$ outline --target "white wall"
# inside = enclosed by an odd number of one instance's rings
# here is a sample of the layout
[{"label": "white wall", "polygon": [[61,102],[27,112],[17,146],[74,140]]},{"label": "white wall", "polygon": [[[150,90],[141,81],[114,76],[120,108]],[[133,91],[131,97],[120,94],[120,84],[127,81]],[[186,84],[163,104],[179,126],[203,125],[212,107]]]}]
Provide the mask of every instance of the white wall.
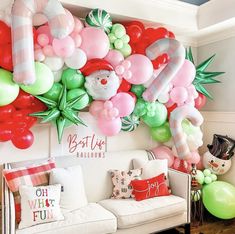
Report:
[{"label": "white wall", "polygon": [[235,111],[235,51],[235,37],[234,37],[208,44],[203,46],[199,47],[197,52],[198,60],[198,64],[206,59],[211,55],[216,54],[215,58],[213,62],[206,71],[223,71],[227,73],[217,77],[222,83],[210,85],[204,85],[212,95],[214,100],[207,99],[207,103],[203,109],[205,111],[220,111],[231,112]]}]

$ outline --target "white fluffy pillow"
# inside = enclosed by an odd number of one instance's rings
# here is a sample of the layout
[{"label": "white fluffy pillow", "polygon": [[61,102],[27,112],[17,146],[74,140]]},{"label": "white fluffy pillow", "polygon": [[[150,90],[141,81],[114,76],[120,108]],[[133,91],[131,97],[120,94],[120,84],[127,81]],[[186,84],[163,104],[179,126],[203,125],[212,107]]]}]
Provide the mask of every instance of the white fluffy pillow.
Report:
[{"label": "white fluffy pillow", "polygon": [[161,159],[152,160],[148,161],[141,159],[133,159],[133,165],[134,169],[142,168],[142,173],[141,178],[144,179],[148,179],[159,175],[162,173],[164,173],[167,178],[168,170],[168,168],[167,159],[159,160]]},{"label": "white fluffy pillow", "polygon": [[63,220],[64,218],[61,212],[59,204],[60,200],[61,185],[57,184],[56,185],[42,186],[36,187],[28,186],[24,185],[19,187],[19,191],[21,198],[21,221],[19,224],[19,229],[21,229],[32,226],[37,224],[50,222],[54,221]]},{"label": "white fluffy pillow", "polygon": [[61,208],[66,209],[71,211],[72,210],[78,209],[87,205],[88,204],[84,186],[83,178],[82,169],[80,165],[70,167],[66,168],[57,168],[53,169],[50,173],[50,177],[49,184],[61,184],[62,187],[61,192],[61,199],[60,204]]}]

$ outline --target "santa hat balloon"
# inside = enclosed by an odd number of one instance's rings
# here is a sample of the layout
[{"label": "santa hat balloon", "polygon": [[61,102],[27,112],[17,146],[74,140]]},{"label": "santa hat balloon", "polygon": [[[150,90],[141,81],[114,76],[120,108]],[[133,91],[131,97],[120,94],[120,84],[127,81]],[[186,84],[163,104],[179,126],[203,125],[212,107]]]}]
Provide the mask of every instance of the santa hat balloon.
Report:
[{"label": "santa hat balloon", "polygon": [[91,95],[94,100],[108,100],[116,94],[119,87],[120,83],[119,79],[114,70],[111,64],[107,61],[103,59],[90,59],[86,64],[81,70],[81,71],[85,77],[86,75],[86,80],[84,85],[89,95]]},{"label": "santa hat balloon", "polygon": [[227,136],[225,136],[214,134],[213,139],[213,141],[211,145],[207,145],[209,151],[206,152],[203,156],[203,164],[205,168],[209,168],[212,172],[218,175],[224,174],[230,169],[231,165],[231,158],[234,154],[233,149],[234,151],[235,145],[235,140],[232,139]]}]

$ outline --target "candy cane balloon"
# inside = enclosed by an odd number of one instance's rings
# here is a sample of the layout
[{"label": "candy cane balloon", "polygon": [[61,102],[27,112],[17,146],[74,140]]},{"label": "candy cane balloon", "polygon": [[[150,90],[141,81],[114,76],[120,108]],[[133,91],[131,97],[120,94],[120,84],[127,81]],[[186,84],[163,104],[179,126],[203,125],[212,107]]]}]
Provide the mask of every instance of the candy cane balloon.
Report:
[{"label": "candy cane balloon", "polygon": [[156,58],[160,55],[167,53],[170,57],[170,61],[146,90],[142,95],[145,100],[151,102],[155,101],[159,96],[161,93],[167,86],[174,77],[177,72],[183,64],[185,59],[185,50],[181,43],[174,39],[170,39],[164,38],[166,39],[161,39],[155,42],[148,47],[147,46],[146,53],[147,57],[151,60],[157,59]]},{"label": "candy cane balloon", "polygon": [[178,107],[173,111],[171,112],[170,119],[169,124],[170,122],[170,127],[173,139],[177,152],[178,155],[180,159],[186,159],[190,158],[191,154],[189,148],[187,144],[186,137],[183,131],[182,126],[182,122],[185,118],[189,119],[192,123],[192,124],[196,126],[200,126],[203,122],[203,118],[199,111],[191,105],[186,105]]},{"label": "candy cane balloon", "polygon": [[12,9],[12,28],[13,50],[14,79],[15,83],[22,83],[26,85],[29,85],[34,83],[36,79],[35,75],[34,62],[33,36],[32,29],[32,20],[35,13],[41,13],[45,15],[48,19],[49,24],[52,35],[57,38],[63,38],[67,36],[71,31],[71,18],[66,14],[65,10],[61,4],[58,0],[15,0]]}]

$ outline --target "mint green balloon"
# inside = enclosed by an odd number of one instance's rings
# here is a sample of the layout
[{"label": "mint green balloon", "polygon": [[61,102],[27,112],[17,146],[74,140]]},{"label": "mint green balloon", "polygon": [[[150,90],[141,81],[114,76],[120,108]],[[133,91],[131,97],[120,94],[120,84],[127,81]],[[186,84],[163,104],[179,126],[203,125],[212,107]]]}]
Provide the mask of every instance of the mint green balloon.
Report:
[{"label": "mint green balloon", "polygon": [[132,50],[130,45],[128,44],[123,44],[123,46],[119,51],[124,55],[122,56],[127,57],[131,54]]},{"label": "mint green balloon", "polygon": [[190,121],[186,119],[185,118],[182,122],[182,127],[184,132],[188,135],[192,135],[197,131],[197,127],[196,127],[193,125],[192,125]]},{"label": "mint green balloon", "polygon": [[68,68],[69,69],[65,69],[62,74],[62,83],[66,85],[67,89],[74,89],[79,88],[84,85],[85,79],[81,72],[74,69]]},{"label": "mint green balloon", "polygon": [[144,115],[145,115],[147,110],[146,109],[145,101],[141,98],[139,99],[138,99],[135,105],[134,111],[133,112],[136,116],[140,117]]},{"label": "mint green balloon", "polygon": [[158,127],[165,123],[167,118],[167,111],[166,107],[162,104],[158,102],[155,102],[155,111],[153,116],[149,116],[148,113],[143,116],[142,117],[143,121],[151,128]]},{"label": "mint green balloon", "polygon": [[34,84],[28,86],[26,85],[22,85],[20,86],[24,91],[33,95],[41,95],[49,91],[53,85],[54,81],[54,77],[52,72],[48,66],[44,64],[39,62],[35,62],[35,70],[36,80]]},{"label": "mint green balloon", "polygon": [[49,91],[42,95],[45,97],[49,99],[53,100],[57,102],[58,100],[63,87],[62,84],[58,83],[54,83],[52,87]]},{"label": "mint green balloon", "polygon": [[68,101],[79,96],[83,94],[85,94],[74,106],[75,108],[80,110],[86,107],[89,103],[89,97],[86,91],[82,89],[71,89],[73,90],[69,90],[67,94],[67,99]]},{"label": "mint green balloon", "polygon": [[203,184],[204,183],[204,179],[205,177],[202,171],[198,170],[197,169],[197,173],[195,177],[199,184]]},{"label": "mint green balloon", "polygon": [[0,106],[4,106],[9,104],[14,101],[17,97],[19,93],[19,85],[13,82],[13,77],[11,72],[5,70],[0,68]]},{"label": "mint green balloon", "polygon": [[158,127],[152,128],[151,129],[151,135],[152,137],[155,141],[163,143],[169,141],[171,137],[171,133],[169,125],[169,123],[167,122],[162,125]]},{"label": "mint green balloon", "polygon": [[142,85],[132,85],[131,89],[131,93],[132,91],[138,98],[142,96],[143,92],[145,91],[145,87]]},{"label": "mint green balloon", "polygon": [[232,185],[226,182],[220,181],[216,181],[212,183],[203,187],[203,193],[202,191],[203,199],[203,203],[207,210],[213,215],[219,218],[224,219],[230,219],[235,217],[235,187]]}]

